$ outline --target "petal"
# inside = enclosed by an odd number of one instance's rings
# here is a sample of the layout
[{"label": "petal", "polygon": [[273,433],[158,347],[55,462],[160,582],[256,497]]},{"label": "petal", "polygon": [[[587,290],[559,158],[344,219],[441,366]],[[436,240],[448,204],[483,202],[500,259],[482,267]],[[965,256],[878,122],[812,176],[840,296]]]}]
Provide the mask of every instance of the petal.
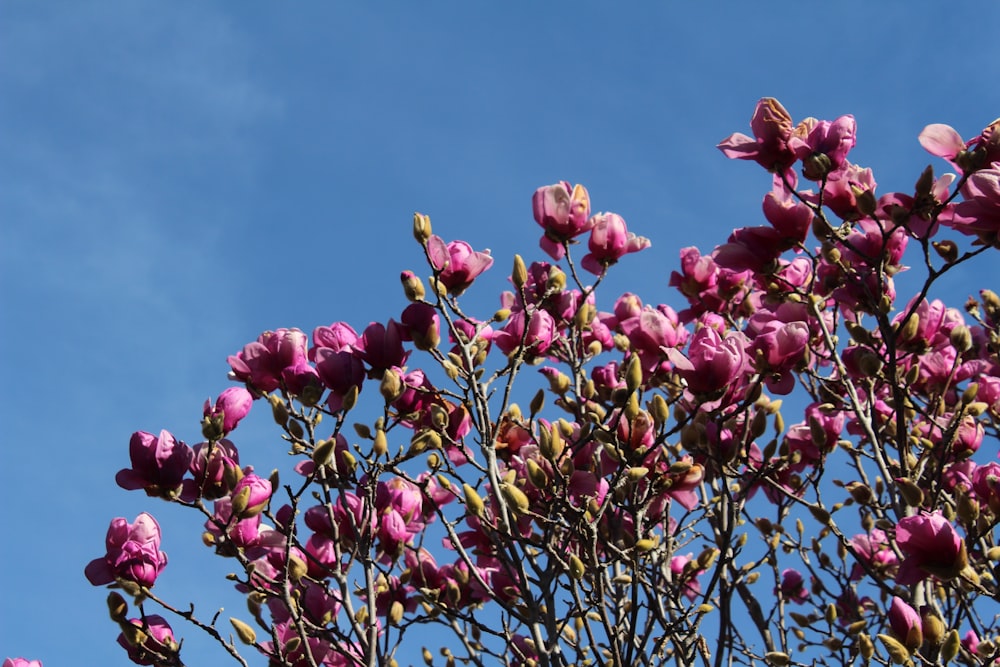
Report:
[{"label": "petal", "polygon": [[950,126],[943,124],[932,124],[925,127],[919,136],[920,144],[932,155],[948,159],[952,159],[961,151],[965,149],[965,145],[960,135]]}]

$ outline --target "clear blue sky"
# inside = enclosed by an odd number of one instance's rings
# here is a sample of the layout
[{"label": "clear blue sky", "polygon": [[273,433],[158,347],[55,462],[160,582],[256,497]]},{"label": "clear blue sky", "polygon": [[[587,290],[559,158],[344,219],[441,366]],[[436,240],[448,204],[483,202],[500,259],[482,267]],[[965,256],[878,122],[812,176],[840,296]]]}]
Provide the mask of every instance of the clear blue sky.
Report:
[{"label": "clear blue sky", "polygon": [[[0,392],[0,495],[0,654],[39,658],[47,665],[129,665],[104,610],[104,592],[83,579],[84,564],[101,553],[109,519],[150,509],[161,521],[171,562],[158,585],[176,601],[192,600],[206,614],[219,605],[245,617],[244,608],[222,577],[230,566],[199,546],[200,520],[113,484],[116,471],[127,466],[130,432],[166,428],[190,443],[198,442],[201,401],[227,387],[225,358],[267,328],[387,320],[405,306],[397,278],[401,269],[424,271],[409,231],[413,210],[431,214],[437,234],[492,249],[498,265],[470,297],[491,313],[514,252],[541,260],[529,199],[536,187],[563,179],[587,184],[596,210],[614,210],[654,243],[652,249],[625,259],[606,296],[631,288],[647,302],[678,303],[665,284],[681,247],[696,244],[708,251],[737,226],[763,223],[759,205],[769,180],[754,164],[729,162],[713,147],[732,131],[745,131],[757,98],[777,96],[796,119],[855,114],[860,144],[850,159],[875,169],[880,192],[909,189],[930,160],[915,139],[926,123],[947,122],[968,138],[1000,114],[1000,48],[983,26],[998,25],[1000,6],[994,1],[769,2],[505,3],[262,3],[5,0],[0,7],[0,357],[5,381]],[[244,461],[267,469],[287,461],[263,410],[237,432]],[[975,276],[956,276],[949,285],[958,304],[977,287],[1000,289],[1000,272],[980,265]],[[193,631],[184,653],[190,665],[226,663]]]}]

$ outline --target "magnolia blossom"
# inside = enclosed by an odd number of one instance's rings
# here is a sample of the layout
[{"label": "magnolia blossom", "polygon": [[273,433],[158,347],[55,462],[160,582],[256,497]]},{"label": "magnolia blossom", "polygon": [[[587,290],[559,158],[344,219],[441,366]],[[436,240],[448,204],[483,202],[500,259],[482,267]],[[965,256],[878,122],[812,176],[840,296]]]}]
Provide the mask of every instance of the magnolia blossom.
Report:
[{"label": "magnolia blossom", "polygon": [[836,173],[845,162],[847,154],[856,142],[856,122],[852,115],[844,115],[833,121],[819,121],[814,118],[806,118],[794,130],[788,144],[795,156],[803,162],[803,175],[810,180],[820,180],[826,177],[833,179],[838,177]]},{"label": "magnolia blossom", "polygon": [[439,236],[433,235],[427,241],[427,253],[439,281],[453,295],[459,295],[469,287],[476,277],[492,266],[494,260],[490,255],[490,251],[478,252],[473,250],[470,245],[462,241],[453,241],[446,244]]},{"label": "magnolia blossom", "polygon": [[253,397],[244,387],[229,387],[220,394],[213,405],[210,400],[206,400],[203,409],[203,416],[210,421],[219,421],[221,428],[221,434],[226,435],[236,428],[239,422],[246,417],[252,407]]},{"label": "magnolia blossom", "polygon": [[947,580],[956,577],[967,564],[967,556],[964,542],[957,533],[954,527],[940,512],[940,511],[901,518],[896,528],[896,541],[906,557],[900,566],[895,581],[902,585],[910,585],[921,581],[932,575],[940,579]]},{"label": "magnolia blossom", "polygon": [[228,358],[234,379],[248,383],[261,392],[269,392],[278,388],[283,380],[282,375],[285,370],[305,361],[307,357],[307,335],[298,329],[279,329],[261,334],[256,341],[246,345],[241,352]]},{"label": "magnolia blossom", "polygon": [[795,160],[795,154],[789,146],[789,142],[792,136],[792,119],[782,105],[774,98],[763,98],[758,102],[750,124],[755,138],[749,137],[741,133],[734,133],[717,146],[727,157],[737,159],[751,159],[770,171],[781,171],[791,166]]},{"label": "magnolia blossom", "polygon": [[796,569],[785,569],[782,573],[780,585],[776,592],[779,590],[783,598],[797,604],[802,604],[809,598],[810,594],[808,590],[805,586],[803,576]]},{"label": "magnolia blossom", "polygon": [[125,580],[141,586],[152,587],[157,577],[167,563],[167,555],[160,550],[160,527],[154,518],[146,513],[141,513],[131,525],[125,518],[116,518],[111,522],[106,539],[107,552],[105,556],[93,560],[85,567],[85,574],[90,582],[96,586],[112,583],[117,580]]},{"label": "magnolia blossom", "polygon": [[171,627],[164,617],[154,614],[146,614],[143,619],[135,618],[127,621],[142,630],[145,636],[145,641],[140,644],[131,644],[124,633],[119,634],[117,641],[127,652],[130,660],[138,665],[154,665],[161,664],[157,658],[174,654],[178,651],[179,645],[175,638]]},{"label": "magnolia blossom", "polygon": [[134,432],[130,440],[129,451],[132,468],[119,470],[115,478],[118,485],[127,490],[144,489],[148,495],[163,497],[169,499],[180,497],[186,500],[191,500],[196,496],[192,480],[183,480],[193,460],[194,454],[191,448],[164,429],[158,437],[146,432]]},{"label": "magnolia blossom", "polygon": [[921,616],[911,606],[899,598],[894,596],[887,615],[893,634],[908,647],[914,648],[919,647],[923,640]]},{"label": "magnolia blossom", "polygon": [[537,189],[532,198],[532,206],[535,220],[545,231],[540,243],[543,250],[557,262],[565,256],[564,243],[587,231],[591,227],[589,194],[583,186],[578,184],[572,188],[566,180],[553,185],[545,186]]},{"label": "magnolia blossom", "polygon": [[599,275],[625,255],[650,247],[651,243],[646,237],[638,237],[627,230],[626,223],[619,215],[612,213],[601,213],[594,216],[590,239],[588,243],[589,253],[582,258],[581,265],[590,272]]},{"label": "magnolia blossom", "polygon": [[42,667],[42,662],[38,660],[31,660],[19,657],[17,658],[6,658],[2,664],[2,667]]},{"label": "magnolia blossom", "polygon": [[686,382],[688,390],[696,395],[713,393],[724,388],[736,386],[750,367],[746,351],[750,341],[740,332],[728,332],[724,339],[713,327],[703,326],[693,334],[686,356],[675,348],[667,348],[665,351],[675,370]]}]

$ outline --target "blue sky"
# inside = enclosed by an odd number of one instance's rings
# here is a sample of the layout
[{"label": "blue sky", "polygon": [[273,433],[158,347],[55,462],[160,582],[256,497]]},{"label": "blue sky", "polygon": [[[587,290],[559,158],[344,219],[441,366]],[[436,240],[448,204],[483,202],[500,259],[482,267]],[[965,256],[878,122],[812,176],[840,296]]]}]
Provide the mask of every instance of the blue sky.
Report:
[{"label": "blue sky", "polygon": [[[104,611],[104,593],[84,580],[83,565],[101,553],[108,520],[150,509],[162,522],[170,563],[159,584],[178,602],[193,600],[204,613],[221,605],[238,616],[245,608],[222,578],[230,566],[199,547],[200,520],[114,485],[114,473],[127,465],[131,431],[168,429],[190,443],[198,442],[201,402],[227,386],[225,358],[265,329],[349,321],[357,328],[398,315],[405,304],[397,279],[400,269],[423,270],[409,228],[414,209],[430,214],[437,234],[492,250],[498,264],[469,298],[491,313],[514,252],[541,260],[529,199],[536,187],[563,179],[588,185],[595,210],[614,210],[654,247],[624,260],[604,295],[634,290],[646,301],[679,304],[665,284],[681,246],[710,249],[738,225],[761,224],[760,205],[769,177],[753,165],[727,161],[713,146],[733,131],[745,131],[757,98],[778,97],[795,118],[856,115],[860,140],[851,160],[874,168],[881,192],[908,189],[931,159],[915,140],[925,124],[945,121],[969,138],[1000,113],[999,47],[978,28],[1000,18],[996,2],[863,2],[573,3],[397,3],[37,2],[7,0],[0,7],[0,360],[7,380],[0,391],[0,527],[4,536],[0,560],[0,654],[34,657],[47,664],[129,665]],[[263,410],[237,432],[243,460],[266,470],[285,460]],[[956,274],[945,286],[957,304],[978,287],[1000,288],[1000,272],[980,263],[974,274]],[[192,632],[185,650],[188,664],[208,664],[220,655]]]}]

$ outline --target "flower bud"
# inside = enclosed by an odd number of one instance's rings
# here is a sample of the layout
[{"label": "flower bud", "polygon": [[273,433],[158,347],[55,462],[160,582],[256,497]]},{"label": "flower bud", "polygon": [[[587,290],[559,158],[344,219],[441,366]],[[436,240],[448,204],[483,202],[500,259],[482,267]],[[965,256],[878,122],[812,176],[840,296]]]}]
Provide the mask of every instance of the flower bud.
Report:
[{"label": "flower bud", "polygon": [[242,642],[251,646],[256,644],[256,634],[254,629],[246,623],[236,618],[230,618],[230,622],[235,630],[237,635]]},{"label": "flower bud", "polygon": [[946,635],[943,642],[940,653],[940,658],[943,663],[947,663],[954,659],[958,654],[961,644],[960,636],[957,629],[952,629]]},{"label": "flower bud", "polygon": [[126,617],[128,610],[128,606],[124,598],[116,592],[110,592],[107,599],[107,604],[110,616],[113,621],[120,622],[126,621]]},{"label": "flower bud", "polygon": [[569,557],[569,571],[572,578],[577,580],[582,579],[586,571],[585,565],[579,557],[572,553]]},{"label": "flower bud", "polygon": [[375,457],[379,457],[383,456],[387,453],[388,447],[387,439],[385,431],[382,429],[377,429],[376,432],[373,445],[373,453]]},{"label": "flower bud", "polygon": [[336,446],[336,440],[331,438],[318,442],[313,450],[312,461],[318,466],[324,466],[329,465],[333,458],[334,451]]},{"label": "flower bud", "polygon": [[429,216],[419,213],[414,213],[413,222],[413,236],[421,245],[425,245],[432,234],[431,222]]},{"label": "flower bud", "polygon": [[932,242],[932,245],[939,256],[947,263],[952,263],[956,261],[958,257],[958,246],[954,241],[948,240],[941,241],[936,241]]},{"label": "flower bud", "polygon": [[466,483],[467,484],[463,484],[463,489],[466,506],[473,515],[482,518],[485,512],[485,505],[483,500],[472,486]]},{"label": "flower bud", "polygon": [[526,494],[519,488],[512,484],[506,483],[502,483],[500,487],[501,492],[510,507],[519,515],[527,514],[530,508],[530,501]]},{"label": "flower bud", "polygon": [[518,290],[522,290],[528,279],[528,272],[523,259],[520,255],[515,254],[511,278],[514,285]]},{"label": "flower bud", "polygon": [[412,302],[418,302],[423,300],[426,294],[424,286],[420,278],[411,271],[402,271],[400,278],[404,289],[404,293],[407,299]]},{"label": "flower bud", "polygon": [[971,332],[968,326],[959,324],[954,327],[950,334],[950,342],[959,354],[965,353],[971,349],[973,344]]}]

